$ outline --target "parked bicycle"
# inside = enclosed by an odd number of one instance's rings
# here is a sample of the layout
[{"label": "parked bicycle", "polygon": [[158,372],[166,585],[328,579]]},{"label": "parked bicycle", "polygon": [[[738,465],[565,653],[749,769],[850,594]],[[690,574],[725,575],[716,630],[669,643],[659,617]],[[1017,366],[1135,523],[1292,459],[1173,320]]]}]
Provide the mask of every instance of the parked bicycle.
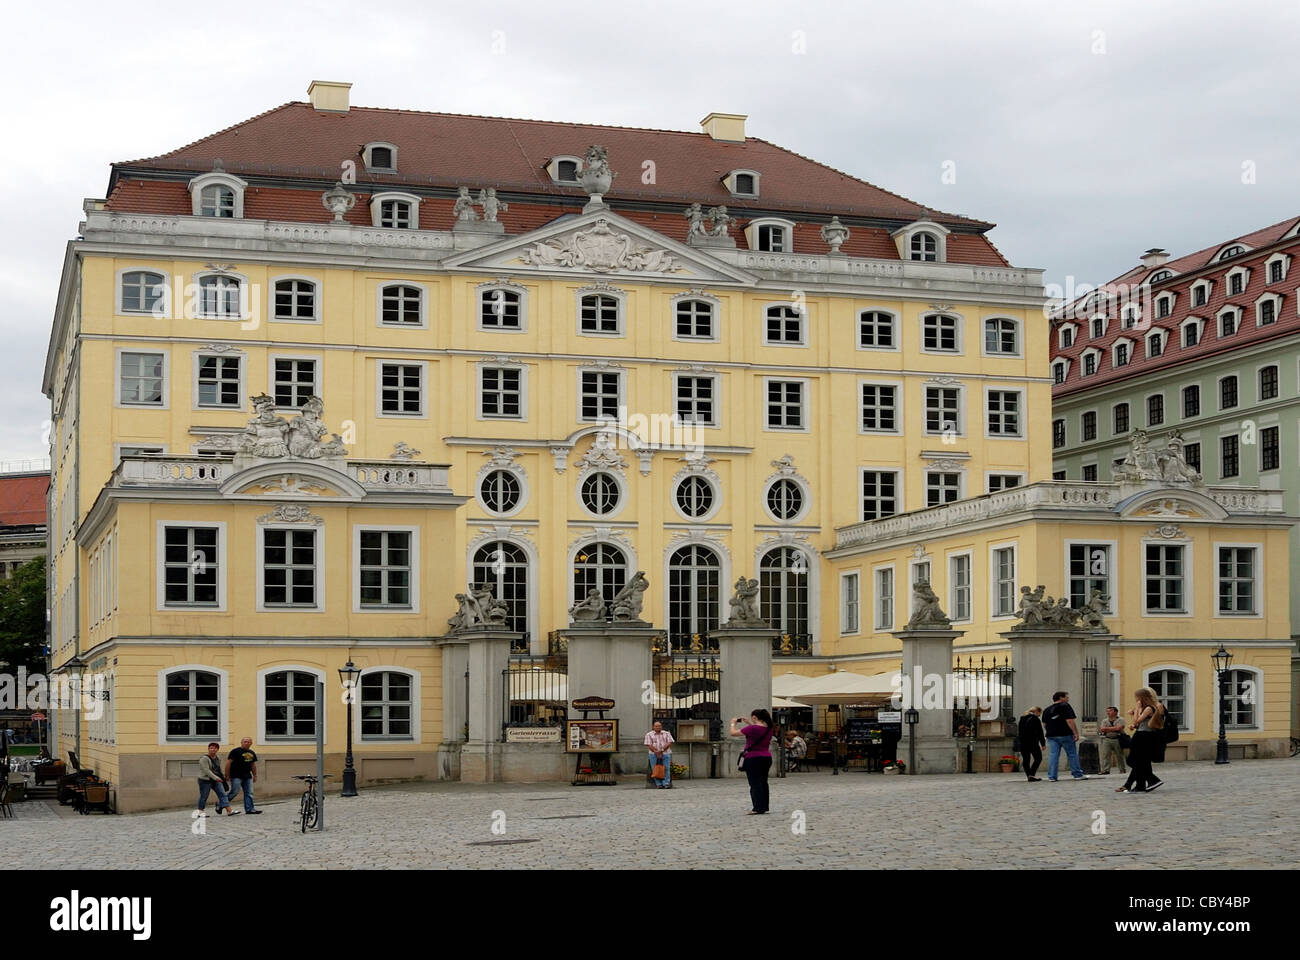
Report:
[{"label": "parked bicycle", "polygon": [[[319,821],[319,803],[316,795],[315,788],[318,781],[315,775],[299,775],[292,778],[304,781],[307,788],[301,797],[299,814],[302,832],[305,833],[309,827],[315,829]],[[324,779],[329,779],[331,775],[324,775]]]},{"label": "parked bicycle", "polygon": [[1294,737],[1290,737],[1290,756],[1295,757],[1300,754],[1300,738]]}]

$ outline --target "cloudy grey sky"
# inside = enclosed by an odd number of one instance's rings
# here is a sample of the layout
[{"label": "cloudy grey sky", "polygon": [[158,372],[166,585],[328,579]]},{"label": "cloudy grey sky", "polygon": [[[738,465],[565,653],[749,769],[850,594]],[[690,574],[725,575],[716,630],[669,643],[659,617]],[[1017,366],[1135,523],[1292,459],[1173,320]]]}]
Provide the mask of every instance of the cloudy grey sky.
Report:
[{"label": "cloudy grey sky", "polygon": [[1131,266],[1141,250],[1159,245],[1179,255],[1300,213],[1300,130],[1295,121],[1300,5],[1290,2],[916,2],[772,2],[712,0],[590,4],[482,1],[474,4],[323,0],[232,9],[229,22],[186,14],[173,3],[117,2],[15,7],[5,16],[8,36],[24,38],[5,53],[0,117],[8,142],[0,157],[0,313],[5,347],[0,353],[0,461],[44,457],[48,402],[40,393],[41,375],[65,243],[75,235],[83,197],[103,197],[111,161],[156,155],[305,94],[310,79],[350,80],[356,105],[693,130],[710,110],[749,114],[747,131],[939,209],[997,222],[991,237],[1013,264],[1045,268],[1048,283],[1103,282]]}]

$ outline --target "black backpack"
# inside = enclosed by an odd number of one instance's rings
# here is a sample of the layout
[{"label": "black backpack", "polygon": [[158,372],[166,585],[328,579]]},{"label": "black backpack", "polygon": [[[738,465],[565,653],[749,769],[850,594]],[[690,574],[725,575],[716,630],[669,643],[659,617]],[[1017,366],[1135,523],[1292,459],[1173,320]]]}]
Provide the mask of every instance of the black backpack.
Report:
[{"label": "black backpack", "polygon": [[1172,716],[1165,712],[1164,715],[1164,725],[1162,729],[1164,744],[1172,743],[1178,740],[1179,734],[1176,722]]}]

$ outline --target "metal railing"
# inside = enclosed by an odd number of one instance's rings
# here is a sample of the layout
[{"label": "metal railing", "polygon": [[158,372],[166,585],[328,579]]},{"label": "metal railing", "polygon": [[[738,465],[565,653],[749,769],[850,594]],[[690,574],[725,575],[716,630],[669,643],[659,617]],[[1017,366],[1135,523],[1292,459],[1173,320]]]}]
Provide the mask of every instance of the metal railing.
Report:
[{"label": "metal railing", "polygon": [[772,651],[774,655],[785,656],[793,656],[800,655],[807,656],[812,654],[812,634],[794,634],[784,633],[772,639]]},{"label": "metal railing", "polygon": [[502,741],[506,740],[506,730],[511,727],[562,727],[567,719],[568,691],[567,658],[554,656],[512,655],[502,673],[503,694]]}]

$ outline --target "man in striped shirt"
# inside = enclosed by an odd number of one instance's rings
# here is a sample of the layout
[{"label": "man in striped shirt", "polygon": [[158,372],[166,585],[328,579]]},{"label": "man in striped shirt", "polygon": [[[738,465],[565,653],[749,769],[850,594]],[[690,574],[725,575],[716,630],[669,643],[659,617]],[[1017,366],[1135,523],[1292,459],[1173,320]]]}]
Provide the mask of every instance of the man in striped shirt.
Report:
[{"label": "man in striped shirt", "polygon": [[652,730],[646,734],[644,742],[648,749],[649,762],[652,767],[657,764],[664,764],[664,778],[654,780],[657,788],[666,789],[671,789],[671,769],[672,759],[671,746],[674,741],[671,734],[663,730],[661,722],[655,721],[652,726]]}]

